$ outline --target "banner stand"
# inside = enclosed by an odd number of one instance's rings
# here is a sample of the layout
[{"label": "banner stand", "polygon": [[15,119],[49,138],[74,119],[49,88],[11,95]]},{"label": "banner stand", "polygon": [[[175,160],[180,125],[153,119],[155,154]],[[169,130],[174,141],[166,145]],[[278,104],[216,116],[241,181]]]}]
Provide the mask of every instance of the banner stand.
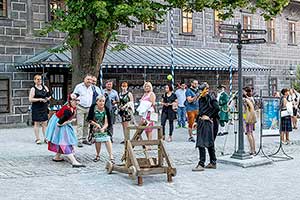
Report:
[{"label": "banner stand", "polygon": [[[280,118],[280,99],[277,97],[263,97],[262,94],[262,90],[260,90],[261,109],[260,116],[260,140],[259,149],[256,155],[262,153],[263,156],[273,161],[277,161],[290,160],[294,158],[290,156],[284,151],[284,149],[282,143],[281,136],[280,138],[280,133],[276,134],[265,134],[264,135],[263,130],[266,125],[266,123],[264,123],[263,119],[266,120],[266,118],[270,121],[269,116],[265,116],[264,114],[266,110],[267,113],[267,109],[265,105],[266,103],[267,105],[266,101],[273,102],[273,105],[275,102],[277,108],[277,112],[273,111],[276,113],[276,116],[275,116],[278,120],[278,129],[280,125],[281,116]],[[279,137],[279,146],[275,153],[269,154],[269,155],[264,152],[263,145],[263,138],[267,138],[268,137]],[[283,156],[276,155],[282,152]],[[281,160],[275,160],[272,158],[278,158]],[[273,109],[275,110],[276,108],[274,107]]]}]

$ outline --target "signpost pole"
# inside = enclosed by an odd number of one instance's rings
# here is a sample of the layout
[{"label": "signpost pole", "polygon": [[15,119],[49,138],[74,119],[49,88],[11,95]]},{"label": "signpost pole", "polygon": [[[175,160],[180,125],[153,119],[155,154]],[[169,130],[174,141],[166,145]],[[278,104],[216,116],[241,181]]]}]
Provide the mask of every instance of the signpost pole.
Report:
[{"label": "signpost pole", "polygon": [[241,51],[242,47],[241,42],[241,36],[242,32],[241,25],[239,22],[237,26],[238,30],[238,42],[239,42],[237,46],[238,52],[238,104],[239,120],[238,139],[238,149],[231,157],[233,158],[242,160],[251,158],[251,157],[248,152],[247,154],[244,149],[244,139],[243,120],[243,99],[242,94],[243,96],[242,85],[242,62]]},{"label": "signpost pole", "polygon": [[242,29],[240,23],[236,24],[238,25],[225,24],[221,24],[219,27],[221,33],[228,34],[232,34],[237,35],[237,38],[222,38],[221,37],[220,42],[225,43],[237,43],[238,55],[238,118],[239,122],[238,135],[238,150],[234,152],[234,153],[231,157],[231,158],[238,159],[242,160],[251,158],[250,154],[245,152],[244,147],[244,132],[243,127],[244,129],[243,122],[243,101],[242,78],[242,55],[241,57],[242,44],[261,44],[266,42],[267,41],[263,38],[251,39],[243,39],[242,41],[242,34],[267,34],[266,30],[252,29]]}]

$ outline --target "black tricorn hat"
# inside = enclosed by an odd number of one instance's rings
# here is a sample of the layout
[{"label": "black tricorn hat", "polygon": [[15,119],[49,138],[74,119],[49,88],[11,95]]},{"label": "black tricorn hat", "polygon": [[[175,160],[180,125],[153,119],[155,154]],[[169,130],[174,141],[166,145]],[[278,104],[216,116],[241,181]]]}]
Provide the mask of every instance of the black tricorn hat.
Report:
[{"label": "black tricorn hat", "polygon": [[216,88],[221,89],[222,88],[226,89],[228,88],[224,85],[221,84]]}]

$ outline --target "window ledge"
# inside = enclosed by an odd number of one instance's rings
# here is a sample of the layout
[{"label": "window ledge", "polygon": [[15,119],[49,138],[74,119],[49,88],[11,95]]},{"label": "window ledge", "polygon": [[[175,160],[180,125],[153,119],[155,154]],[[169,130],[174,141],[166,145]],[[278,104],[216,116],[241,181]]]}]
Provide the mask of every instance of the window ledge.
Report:
[{"label": "window ledge", "polygon": [[7,20],[12,21],[12,19],[11,19],[6,16],[0,16],[0,20]]},{"label": "window ledge", "polygon": [[186,36],[190,36],[195,37],[196,35],[192,33],[179,33],[179,35]]},{"label": "window ledge", "polygon": [[299,45],[295,44],[288,43],[288,46],[297,46]]},{"label": "window ledge", "polygon": [[143,32],[148,32],[159,33],[159,31],[155,30],[140,30]]}]

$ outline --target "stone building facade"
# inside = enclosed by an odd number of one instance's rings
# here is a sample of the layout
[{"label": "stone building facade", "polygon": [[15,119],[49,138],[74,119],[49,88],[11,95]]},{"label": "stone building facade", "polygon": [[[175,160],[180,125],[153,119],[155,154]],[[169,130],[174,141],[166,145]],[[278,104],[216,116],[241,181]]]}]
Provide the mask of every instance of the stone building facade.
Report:
[{"label": "stone building facade", "polygon": [[[244,45],[242,50],[243,58],[247,60],[273,69],[272,71],[256,72],[245,72],[243,77],[244,85],[253,86],[255,90],[263,89],[265,94],[270,94],[274,91],[290,85],[290,80],[295,77],[291,73],[300,62],[300,42],[300,6],[299,1],[292,1],[282,14],[275,18],[270,22],[266,22],[258,13],[252,14],[244,10],[239,10],[235,12],[234,18],[223,22],[219,20],[216,11],[208,9],[198,13],[186,13],[174,8],[174,47],[181,47],[207,49],[213,49],[227,54],[229,45],[218,42],[221,36],[216,27],[221,23],[235,24],[240,22],[244,28],[261,29],[269,30],[266,36],[252,36],[255,37],[265,37],[268,43],[260,45]],[[38,36],[38,32],[51,18],[50,7],[61,6],[63,1],[55,0],[0,0],[0,124],[26,123],[28,116],[27,110],[29,105],[28,96],[30,88],[33,84],[32,78],[35,73],[42,72],[41,69],[33,69],[25,71],[16,70],[14,66],[23,63],[29,58],[57,45],[63,41],[64,33],[52,33],[45,37]],[[157,25],[139,25],[131,29],[123,27],[119,28],[119,39],[128,44],[156,46],[169,46],[171,38],[170,31],[170,17],[169,12],[164,23]],[[157,83],[164,83],[168,70],[163,70],[159,73],[155,70],[147,70],[146,74],[141,73],[137,74],[129,69],[104,70],[104,79],[112,78],[118,82],[125,80],[133,83],[144,80],[145,76],[157,85],[157,90],[162,89]],[[190,78],[196,78],[201,81],[207,81],[211,84],[221,83],[229,85],[229,72],[204,71],[194,72],[180,70],[175,72],[176,81],[182,80],[186,81]],[[237,87],[236,74],[234,74],[234,86]],[[232,49],[234,55],[238,54],[234,45]],[[132,87],[137,93],[142,88]],[[67,73],[64,71],[56,73]]]},{"label": "stone building facade", "polygon": [[29,102],[28,97],[30,88],[33,86],[33,75],[37,72],[31,71],[33,72],[22,72],[15,69],[14,65],[21,63],[33,56],[38,54],[43,51],[56,45],[62,41],[64,35],[60,33],[53,33],[46,37],[41,37],[37,36],[40,29],[44,26],[46,22],[50,20],[49,5],[46,0],[1,0],[0,3],[0,71],[0,125],[11,124],[22,122],[26,122],[28,117],[28,111]]}]

